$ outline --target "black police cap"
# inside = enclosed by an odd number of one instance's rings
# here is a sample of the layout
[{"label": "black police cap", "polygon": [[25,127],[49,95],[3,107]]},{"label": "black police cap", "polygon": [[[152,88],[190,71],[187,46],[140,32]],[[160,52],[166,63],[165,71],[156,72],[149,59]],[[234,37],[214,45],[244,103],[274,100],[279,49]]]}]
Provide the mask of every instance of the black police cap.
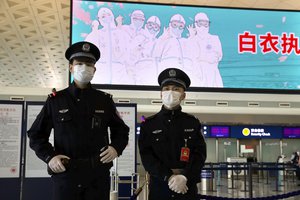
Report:
[{"label": "black police cap", "polygon": [[175,68],[167,68],[159,74],[158,78],[158,82],[161,87],[164,87],[165,85],[172,84],[182,87],[185,89],[187,89],[190,85],[191,82],[190,79],[186,73],[179,69]]},{"label": "black police cap", "polygon": [[83,41],[82,42],[78,42],[73,44],[66,50],[65,55],[66,59],[70,61],[72,59],[78,57],[87,57],[92,59],[96,61],[95,62],[99,60],[100,56],[100,52],[98,48],[93,44],[89,42]]}]

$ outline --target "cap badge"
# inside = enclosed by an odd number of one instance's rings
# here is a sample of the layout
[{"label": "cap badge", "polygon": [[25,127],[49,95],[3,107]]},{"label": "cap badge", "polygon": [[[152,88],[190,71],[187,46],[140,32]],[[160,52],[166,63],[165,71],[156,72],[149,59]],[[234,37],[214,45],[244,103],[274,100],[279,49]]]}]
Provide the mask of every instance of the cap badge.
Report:
[{"label": "cap badge", "polygon": [[84,52],[89,52],[90,50],[90,45],[88,43],[84,43],[86,44],[83,44],[82,49]]},{"label": "cap badge", "polygon": [[170,69],[172,70],[169,70],[169,76],[172,77],[176,77],[176,71],[174,69]]}]

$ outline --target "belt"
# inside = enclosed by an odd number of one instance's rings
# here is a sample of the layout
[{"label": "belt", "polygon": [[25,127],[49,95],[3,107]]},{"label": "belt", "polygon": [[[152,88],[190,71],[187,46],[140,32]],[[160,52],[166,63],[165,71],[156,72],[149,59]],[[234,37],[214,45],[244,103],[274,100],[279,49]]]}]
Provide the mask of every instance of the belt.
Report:
[{"label": "belt", "polygon": [[64,166],[67,168],[65,169],[74,168],[94,168],[100,165],[101,164],[100,162],[100,158],[98,154],[97,156],[89,157],[91,158],[75,159],[70,159],[68,164]]},{"label": "belt", "polygon": [[171,169],[174,175],[175,173],[175,175],[182,174],[184,171],[184,169]]},{"label": "belt", "polygon": [[[101,165],[100,159],[99,155],[88,158],[80,159],[69,159],[65,158],[61,159],[62,164],[65,166],[66,170],[73,168],[73,169],[88,168],[96,168],[96,167]],[[47,170],[49,175],[52,175],[56,173],[52,171],[49,166],[47,166]]]}]

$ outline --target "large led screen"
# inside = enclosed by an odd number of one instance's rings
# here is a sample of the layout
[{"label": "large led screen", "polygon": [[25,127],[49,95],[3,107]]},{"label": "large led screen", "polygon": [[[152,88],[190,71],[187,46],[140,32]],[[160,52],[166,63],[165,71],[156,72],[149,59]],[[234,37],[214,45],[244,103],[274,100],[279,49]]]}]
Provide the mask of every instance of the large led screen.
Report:
[{"label": "large led screen", "polygon": [[286,138],[300,138],[300,127],[284,127],[283,130],[283,137]]},{"label": "large led screen", "polygon": [[227,138],[231,137],[229,136],[230,134],[229,126],[211,126],[210,129],[210,137],[223,138],[221,137]]},{"label": "large led screen", "polygon": [[107,86],[157,86],[157,76],[163,69],[171,67],[180,68],[191,77],[191,88],[230,89],[238,89],[242,91],[261,90],[296,92],[300,89],[300,49],[299,45],[300,25],[300,13],[295,11],[241,9],[208,7],[204,7],[185,5],[172,5],[145,3],[72,0],[71,44],[82,40],[89,41],[98,46],[101,52],[101,57],[96,65],[97,69],[92,83]]}]

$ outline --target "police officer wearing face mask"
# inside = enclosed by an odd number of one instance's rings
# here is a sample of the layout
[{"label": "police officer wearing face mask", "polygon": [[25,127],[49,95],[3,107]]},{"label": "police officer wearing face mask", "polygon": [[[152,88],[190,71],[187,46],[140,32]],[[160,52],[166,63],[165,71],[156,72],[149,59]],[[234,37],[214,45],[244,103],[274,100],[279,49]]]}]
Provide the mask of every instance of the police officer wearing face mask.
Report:
[{"label": "police officer wearing face mask", "polygon": [[[67,88],[49,96],[42,110],[28,132],[28,136],[30,140],[30,146],[35,152],[40,159],[47,163],[49,172],[52,176],[54,185],[53,200],[109,200],[110,181],[109,176],[109,170],[112,166],[112,162],[116,157],[121,155],[128,142],[128,135],[129,129],[118,115],[116,108],[111,95],[95,89],[90,84],[96,69],[95,64],[100,57],[100,52],[96,46],[88,42],[79,42],[70,46],[66,51],[65,55],[69,62],[70,71],[74,78],[74,82]],[[54,129],[54,146],[49,141],[50,131]],[[110,141],[108,134],[108,127],[110,127]]]},{"label": "police officer wearing face mask", "polygon": [[201,170],[204,165],[206,158],[206,144],[203,136],[200,130],[201,125],[196,117],[182,112],[180,104],[185,97],[185,90],[190,86],[190,80],[186,73],[176,68],[168,68],[161,72],[158,78],[159,85],[161,86],[161,96],[163,104],[160,112],[148,118],[142,124],[139,139],[139,149],[143,165],[146,171],[150,174],[149,195],[149,200],[159,200],[157,199],[169,200],[173,199],[178,200],[197,200],[197,188],[196,184],[200,181],[200,176]]}]

